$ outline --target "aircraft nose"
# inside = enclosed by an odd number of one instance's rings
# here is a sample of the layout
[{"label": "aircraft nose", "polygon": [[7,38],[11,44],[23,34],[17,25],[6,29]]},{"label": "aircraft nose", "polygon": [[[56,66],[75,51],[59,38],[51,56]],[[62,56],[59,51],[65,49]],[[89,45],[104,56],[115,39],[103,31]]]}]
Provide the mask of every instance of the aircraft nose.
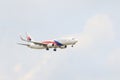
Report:
[{"label": "aircraft nose", "polygon": [[73,42],[76,43],[78,42],[78,39],[74,38],[72,38]]}]

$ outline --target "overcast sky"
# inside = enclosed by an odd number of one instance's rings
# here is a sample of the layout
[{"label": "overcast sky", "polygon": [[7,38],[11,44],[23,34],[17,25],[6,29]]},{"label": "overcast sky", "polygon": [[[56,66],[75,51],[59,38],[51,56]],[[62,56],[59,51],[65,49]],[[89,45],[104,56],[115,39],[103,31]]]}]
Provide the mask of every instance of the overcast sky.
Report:
[{"label": "overcast sky", "polygon": [[[120,1],[118,0],[1,0],[0,3],[0,80],[120,80],[120,34]],[[66,49],[58,49],[57,52],[53,52],[53,50],[48,51],[44,50],[38,50],[30,49],[26,47],[18,45],[15,43],[20,42],[19,35],[21,32],[23,34],[29,32],[33,39],[38,41],[63,37],[74,37],[79,39],[79,43],[73,48],[69,47]]]}]

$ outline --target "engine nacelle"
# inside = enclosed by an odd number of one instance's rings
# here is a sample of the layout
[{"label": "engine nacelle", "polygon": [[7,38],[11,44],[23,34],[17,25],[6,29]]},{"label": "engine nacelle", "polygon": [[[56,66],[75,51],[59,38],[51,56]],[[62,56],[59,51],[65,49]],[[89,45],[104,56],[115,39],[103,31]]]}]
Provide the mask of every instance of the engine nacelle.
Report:
[{"label": "engine nacelle", "polygon": [[54,44],[52,43],[48,44],[47,47],[48,47],[51,48],[49,47],[54,47]]}]

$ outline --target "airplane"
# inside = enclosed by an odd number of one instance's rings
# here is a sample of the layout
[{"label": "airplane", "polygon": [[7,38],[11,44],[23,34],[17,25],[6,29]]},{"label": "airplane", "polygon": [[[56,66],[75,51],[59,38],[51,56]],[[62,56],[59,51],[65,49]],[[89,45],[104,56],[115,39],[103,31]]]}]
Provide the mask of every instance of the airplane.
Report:
[{"label": "airplane", "polygon": [[25,43],[18,43],[19,45],[23,45],[33,49],[43,49],[50,50],[48,49],[53,48],[53,51],[56,51],[57,49],[58,48],[63,49],[67,48],[68,45],[71,45],[72,48],[78,41],[76,38],[68,38],[64,39],[52,40],[47,40],[39,42],[37,41],[33,41],[30,35],[26,34],[26,39],[24,39],[20,34],[20,39],[25,42],[28,42],[24,44]]}]

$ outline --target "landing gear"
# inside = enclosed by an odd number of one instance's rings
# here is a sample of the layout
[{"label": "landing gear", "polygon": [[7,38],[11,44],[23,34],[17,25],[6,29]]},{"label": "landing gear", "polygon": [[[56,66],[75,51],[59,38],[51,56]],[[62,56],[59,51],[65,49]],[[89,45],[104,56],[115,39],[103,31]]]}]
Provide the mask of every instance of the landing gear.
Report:
[{"label": "landing gear", "polygon": [[67,48],[67,45],[65,45],[65,48]]},{"label": "landing gear", "polygon": [[52,44],[52,48],[53,47],[56,45]]},{"label": "landing gear", "polygon": [[54,48],[53,51],[56,51],[56,48]]},{"label": "landing gear", "polygon": [[70,47],[75,47],[73,45]]},{"label": "landing gear", "polygon": [[49,48],[46,48],[46,50],[49,50]]}]

